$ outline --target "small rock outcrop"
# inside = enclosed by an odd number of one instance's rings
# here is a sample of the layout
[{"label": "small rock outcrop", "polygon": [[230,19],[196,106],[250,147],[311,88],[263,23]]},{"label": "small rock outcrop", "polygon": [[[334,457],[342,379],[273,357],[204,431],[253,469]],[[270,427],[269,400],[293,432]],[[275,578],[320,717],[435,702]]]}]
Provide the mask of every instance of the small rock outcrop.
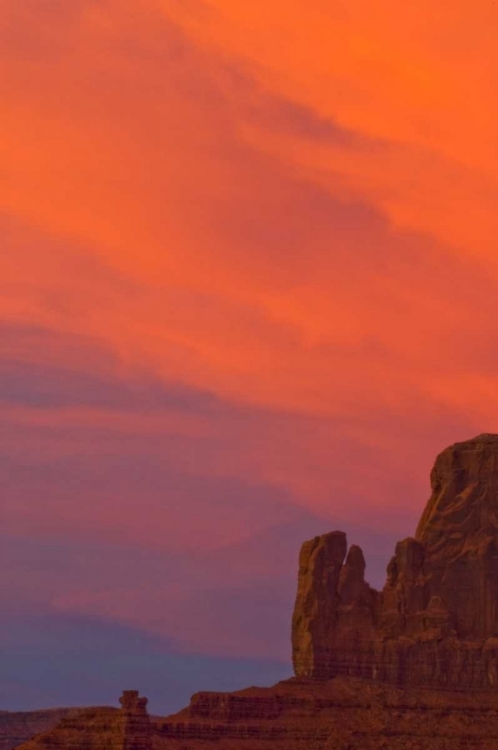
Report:
[{"label": "small rock outcrop", "polygon": [[118,710],[113,708],[94,708],[82,709],[62,719],[55,728],[34,737],[28,742],[20,746],[25,750],[92,750],[152,750],[152,727],[146,708],[147,698],[140,698],[137,691],[124,691],[120,701],[122,708]]},{"label": "small rock outcrop", "polygon": [[152,740],[150,719],[146,707],[149,700],[145,697],[139,697],[138,691],[129,690],[124,691],[119,701],[121,705],[121,713],[124,721],[123,732],[123,750],[150,750]]},{"label": "small rock outcrop", "polygon": [[415,536],[399,542],[387,569],[387,579],[382,592],[375,591],[364,581],[365,563],[361,549],[354,545],[347,551],[346,536],[341,532],[333,532],[304,543],[300,555],[298,589],[292,624],[293,667],[297,676],[324,679],[342,675],[380,680],[395,684],[455,688],[488,689],[498,687],[498,435],[483,434],[471,440],[450,446],[438,456],[431,474],[432,494],[422,515]]}]

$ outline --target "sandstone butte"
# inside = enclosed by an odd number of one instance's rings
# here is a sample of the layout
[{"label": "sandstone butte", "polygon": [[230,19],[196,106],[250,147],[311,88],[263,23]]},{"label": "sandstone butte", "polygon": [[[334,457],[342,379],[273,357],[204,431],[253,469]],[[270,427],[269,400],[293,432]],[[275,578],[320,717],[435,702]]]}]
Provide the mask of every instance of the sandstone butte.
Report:
[{"label": "sandstone butte", "polygon": [[399,541],[387,569],[387,580],[381,592],[366,583],[363,551],[356,544],[348,548],[346,534],[337,530],[304,543],[300,554],[297,596],[292,621],[292,652],[295,676],[270,688],[252,688],[232,693],[195,693],[188,707],[173,716],[148,718],[145,701],[132,691],[124,692],[121,709],[89,709],[64,718],[57,726],[22,745],[23,750],[163,750],[195,750],[205,748],[232,750],[459,750],[464,748],[498,750],[498,435],[485,434],[449,447],[438,456],[431,474],[432,493],[413,537]]}]

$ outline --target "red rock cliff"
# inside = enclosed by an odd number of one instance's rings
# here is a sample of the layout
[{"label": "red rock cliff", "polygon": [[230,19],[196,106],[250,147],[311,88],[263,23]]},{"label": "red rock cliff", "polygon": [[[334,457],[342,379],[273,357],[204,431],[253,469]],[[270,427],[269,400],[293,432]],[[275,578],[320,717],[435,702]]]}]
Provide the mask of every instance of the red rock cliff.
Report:
[{"label": "red rock cliff", "polygon": [[340,674],[381,680],[400,685],[406,684],[488,689],[498,684],[498,435],[483,434],[471,440],[450,446],[438,456],[431,474],[432,494],[419,522],[415,537],[399,542],[387,569],[387,581],[381,593],[372,589],[364,580],[365,563],[361,550],[354,545],[347,551],[346,536],[341,532],[333,532],[306,542],[301,549],[297,595],[292,624],[293,667],[297,676],[326,679]]}]

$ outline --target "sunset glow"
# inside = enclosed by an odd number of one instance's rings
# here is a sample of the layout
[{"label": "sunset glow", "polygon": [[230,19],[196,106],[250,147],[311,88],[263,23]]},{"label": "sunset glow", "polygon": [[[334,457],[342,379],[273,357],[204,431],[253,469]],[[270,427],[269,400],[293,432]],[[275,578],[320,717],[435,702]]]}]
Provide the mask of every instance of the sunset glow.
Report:
[{"label": "sunset glow", "polygon": [[[492,1],[408,4],[385,0],[238,1],[234,0],[0,0],[1,23],[0,326],[2,532],[13,577],[3,582],[1,596],[13,605],[1,639],[24,649],[21,623],[33,618],[90,620],[155,638],[174,654],[287,663],[290,645],[280,637],[291,607],[299,543],[311,534],[341,528],[353,541],[370,531],[366,554],[372,577],[381,579],[389,550],[383,540],[410,534],[429,493],[428,475],[434,455],[446,445],[481,432],[498,431],[498,156],[497,139],[498,6]],[[257,610],[272,610],[275,631],[258,630]],[[11,695],[8,678],[0,687]]]}]

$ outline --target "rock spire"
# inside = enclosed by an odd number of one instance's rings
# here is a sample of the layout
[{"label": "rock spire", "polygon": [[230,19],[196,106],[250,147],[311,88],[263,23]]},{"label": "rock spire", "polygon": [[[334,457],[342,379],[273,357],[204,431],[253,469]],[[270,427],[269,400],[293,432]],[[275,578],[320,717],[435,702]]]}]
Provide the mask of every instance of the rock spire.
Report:
[{"label": "rock spire", "polygon": [[473,439],[453,445],[439,454],[431,473],[432,494],[422,515],[414,537],[399,541],[387,569],[387,580],[381,593],[364,582],[365,563],[361,549],[354,544],[348,550],[344,532],[333,532],[304,543],[300,555],[298,589],[292,624],[293,663],[296,676],[324,679],[339,675],[368,678],[406,685],[489,689],[498,687],[498,435],[484,434]]}]

